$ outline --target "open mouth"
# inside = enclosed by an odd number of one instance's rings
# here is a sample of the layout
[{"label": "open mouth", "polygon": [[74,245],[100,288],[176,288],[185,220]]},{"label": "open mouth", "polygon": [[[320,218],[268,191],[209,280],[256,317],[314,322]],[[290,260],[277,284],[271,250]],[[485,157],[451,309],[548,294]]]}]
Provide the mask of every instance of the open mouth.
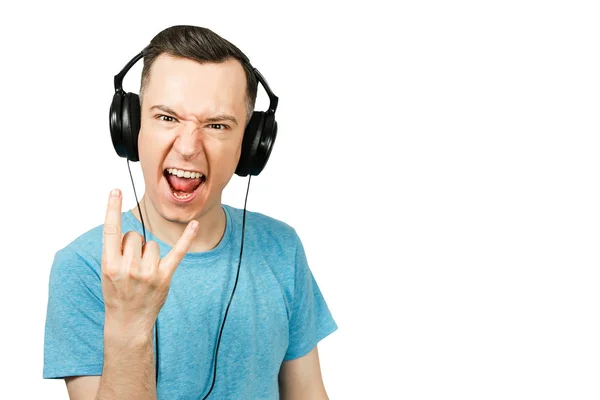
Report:
[{"label": "open mouth", "polygon": [[191,199],[206,180],[206,177],[201,173],[197,172],[172,168],[169,168],[164,170],[163,174],[170,188],[172,196],[178,200],[187,200]]}]

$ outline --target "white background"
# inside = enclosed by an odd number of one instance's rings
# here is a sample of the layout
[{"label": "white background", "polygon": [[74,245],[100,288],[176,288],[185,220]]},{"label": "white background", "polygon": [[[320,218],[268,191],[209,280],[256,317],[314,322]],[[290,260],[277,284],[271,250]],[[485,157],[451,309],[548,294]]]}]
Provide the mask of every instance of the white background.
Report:
[{"label": "white background", "polygon": [[[138,4],[41,2],[4,4],[0,20],[0,69],[2,200],[0,306],[0,399],[66,399],[65,382],[42,380],[43,342],[49,272],[54,253],[82,233],[102,222],[109,189],[122,188],[127,209],[135,205],[126,164],[113,150],[108,127],[108,111],[113,92],[113,76],[161,30],[175,24],[205,25],[240,47],[264,75],[279,98],[279,135],[268,166],[251,184],[248,207],[294,225],[303,240],[310,265],[340,329],[319,344],[324,381],[331,399],[600,399],[599,183],[600,67],[600,14],[592,1],[465,1],[363,2],[199,2],[145,2]],[[242,208],[246,180],[235,175],[224,194],[224,202]],[[125,79],[125,90],[138,92],[141,61]],[[138,194],[144,191],[139,164],[133,164]],[[260,91],[258,109],[266,107],[266,96]]]}]

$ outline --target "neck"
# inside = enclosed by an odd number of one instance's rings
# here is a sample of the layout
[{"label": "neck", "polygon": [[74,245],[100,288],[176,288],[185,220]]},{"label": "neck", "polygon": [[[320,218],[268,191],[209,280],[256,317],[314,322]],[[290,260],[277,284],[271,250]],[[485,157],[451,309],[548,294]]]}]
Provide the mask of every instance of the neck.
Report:
[{"label": "neck", "polygon": [[[198,234],[189,247],[188,252],[199,252],[208,251],[215,248],[221,240],[224,234],[226,226],[226,217],[220,203],[207,210],[195,219],[199,222]],[[185,223],[175,222],[167,220],[159,214],[149,199],[144,195],[140,202],[140,206],[143,216],[146,231],[151,233],[160,240],[172,247],[179,239],[182,235],[189,221]],[[130,210],[141,224],[141,220],[137,205]]]}]

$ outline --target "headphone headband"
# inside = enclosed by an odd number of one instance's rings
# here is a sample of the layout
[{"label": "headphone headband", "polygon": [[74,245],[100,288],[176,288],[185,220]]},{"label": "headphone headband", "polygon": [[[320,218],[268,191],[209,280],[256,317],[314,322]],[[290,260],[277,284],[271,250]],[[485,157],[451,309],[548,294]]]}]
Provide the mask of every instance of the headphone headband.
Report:
[{"label": "headphone headband", "polygon": [[278,105],[278,98],[271,90],[266,80],[259,71],[255,68],[253,68],[253,71],[258,80],[262,85],[267,93],[270,100],[270,104],[269,107],[268,112],[273,113],[275,113],[276,110]]},{"label": "headphone headband", "polygon": [[[135,63],[141,59],[147,52],[151,45],[148,45],[139,53],[130,60],[117,75],[114,76],[114,83],[115,91],[123,91],[122,87],[122,83],[125,76]],[[270,101],[268,112],[275,113],[278,105],[278,97],[273,93],[264,77],[259,71],[259,70],[251,66],[251,63],[250,66],[256,77],[258,82],[260,82],[266,91]]]},{"label": "headphone headband", "polygon": [[136,62],[144,56],[144,53],[146,49],[143,50],[143,51],[138,54],[128,62],[118,74],[114,76],[114,83],[115,91],[120,92],[118,91],[123,92],[122,86],[122,82],[126,74]]}]

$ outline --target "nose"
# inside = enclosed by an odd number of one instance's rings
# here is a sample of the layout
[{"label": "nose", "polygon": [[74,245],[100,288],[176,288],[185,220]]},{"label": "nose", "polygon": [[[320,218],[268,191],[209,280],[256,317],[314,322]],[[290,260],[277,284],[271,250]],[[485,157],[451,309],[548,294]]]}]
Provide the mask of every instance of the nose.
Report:
[{"label": "nose", "polygon": [[202,152],[202,142],[200,137],[200,133],[196,126],[192,125],[184,128],[181,132],[177,137],[174,144],[174,149],[186,160],[190,160],[194,158]]}]

